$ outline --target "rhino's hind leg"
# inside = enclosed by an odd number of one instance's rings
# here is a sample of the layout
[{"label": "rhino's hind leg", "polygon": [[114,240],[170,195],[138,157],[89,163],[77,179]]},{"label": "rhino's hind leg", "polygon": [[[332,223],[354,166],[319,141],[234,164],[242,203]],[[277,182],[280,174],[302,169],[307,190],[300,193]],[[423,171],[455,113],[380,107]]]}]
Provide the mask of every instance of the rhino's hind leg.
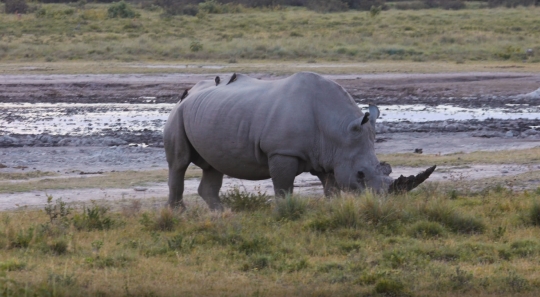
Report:
[{"label": "rhino's hind leg", "polygon": [[215,210],[222,211],[223,209],[219,196],[219,191],[222,185],[223,178],[223,174],[210,166],[203,166],[203,173],[201,181],[198,190],[199,195],[203,198],[211,210]]},{"label": "rhino's hind leg", "polygon": [[288,194],[292,194],[294,186],[294,180],[298,172],[299,164],[299,160],[295,157],[279,155],[275,155],[269,158],[269,169],[273,184],[276,197],[283,197]]},{"label": "rhino's hind leg", "polygon": [[176,208],[180,208],[185,209],[185,205],[183,201],[184,181],[185,173],[189,165],[188,161],[187,164],[174,164],[169,166],[169,177],[168,181],[169,187],[169,198],[168,203],[169,207],[176,209]]}]

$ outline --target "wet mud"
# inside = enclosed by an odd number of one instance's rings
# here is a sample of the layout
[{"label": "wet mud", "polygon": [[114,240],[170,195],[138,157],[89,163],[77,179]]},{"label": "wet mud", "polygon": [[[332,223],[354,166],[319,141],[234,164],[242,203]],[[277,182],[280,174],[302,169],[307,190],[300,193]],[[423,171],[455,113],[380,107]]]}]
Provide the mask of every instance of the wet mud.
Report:
[{"label": "wet mud", "polygon": [[[163,148],[162,129],[170,111],[184,91],[203,79],[213,79],[216,75],[193,75],[179,74],[145,75],[9,75],[0,77],[0,172],[50,171],[59,174],[55,178],[71,177],[83,173],[163,169],[167,168]],[[431,74],[327,75],[346,89],[362,108],[373,102],[382,110],[376,128],[377,133],[376,154],[412,152],[420,148],[426,154],[443,154],[463,152],[532,148],[540,145],[540,98],[534,96],[534,92],[540,88],[540,74],[512,73],[458,73],[454,74]],[[47,193],[71,201],[87,201],[91,199],[119,200],[124,198],[143,199],[159,197],[161,206],[168,192],[166,183],[148,185],[148,191],[140,192],[130,189],[85,189],[48,191]],[[524,165],[509,164],[499,165],[476,165],[463,168],[440,168],[429,179],[443,181],[453,174],[460,174],[472,179],[518,174],[538,169],[539,163]],[[46,201],[44,192],[0,193],[0,209],[12,209],[21,205],[40,206]],[[322,196],[322,186],[312,175],[300,175],[295,182],[299,192]],[[239,185],[251,191],[262,190],[272,193],[271,181],[250,182],[226,178],[222,192]],[[395,168],[392,177],[418,173],[418,168]],[[198,180],[192,179],[186,183],[186,195],[196,194]],[[252,74],[259,79],[276,79],[280,77],[263,74]],[[224,81],[228,75],[219,74]]]}]

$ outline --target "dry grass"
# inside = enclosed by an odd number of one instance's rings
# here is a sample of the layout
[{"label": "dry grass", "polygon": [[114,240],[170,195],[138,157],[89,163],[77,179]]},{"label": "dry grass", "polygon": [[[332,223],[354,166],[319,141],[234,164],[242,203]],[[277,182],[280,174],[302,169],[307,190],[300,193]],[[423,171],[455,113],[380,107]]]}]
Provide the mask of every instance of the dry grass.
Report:
[{"label": "dry grass", "polygon": [[0,172],[0,181],[5,180],[26,180],[34,178],[39,178],[47,176],[56,176],[57,174],[58,173],[50,172],[45,172],[37,170],[36,171],[22,172],[16,172],[8,173]]},{"label": "dry grass", "polygon": [[377,155],[381,161],[385,161],[394,166],[404,166],[419,167],[436,164],[442,166],[455,166],[475,164],[521,164],[525,165],[529,164],[534,165],[540,163],[540,148],[532,148],[532,149],[496,151],[481,151],[469,153],[455,153],[443,155],[417,154],[409,153]]},{"label": "dry grass", "polygon": [[[254,60],[230,64],[220,61],[202,61],[190,60],[180,61],[130,63],[120,62],[87,62],[77,61],[41,62],[37,61],[27,62],[16,62],[6,61],[0,64],[0,74],[99,74],[168,73],[206,74],[223,73],[268,73],[278,75],[285,75],[303,71],[311,71],[323,74],[350,74],[367,73],[371,74],[386,73],[439,73],[472,72],[528,72],[535,73],[540,72],[540,63],[520,64],[504,61],[472,62],[465,64],[459,64],[441,61],[437,62],[421,63],[406,61],[388,61],[359,63],[329,62],[322,61],[316,64],[287,61],[274,62]],[[217,66],[223,68],[204,68],[204,66]],[[189,64],[190,68],[182,68]]]},{"label": "dry grass", "polygon": [[469,9],[457,11],[448,11],[439,9],[412,11],[389,10],[374,18],[365,12],[352,11],[340,13],[322,14],[297,8],[287,8],[275,11],[253,10],[232,14],[210,14],[197,17],[183,16],[160,18],[161,11],[148,11],[137,9],[141,16],[135,19],[110,19],[105,15],[108,5],[90,4],[84,9],[79,10],[66,5],[45,4],[39,13],[24,15],[20,21],[14,15],[4,15],[0,20],[0,29],[3,33],[0,42],[0,58],[4,61],[37,62],[96,61],[106,65],[109,61],[132,62],[163,62],[198,61],[226,63],[249,61],[261,61],[265,64],[272,64],[264,61],[300,61],[314,65],[320,62],[358,63],[384,61],[402,61],[415,62],[420,65],[426,62],[447,62],[458,64],[491,61],[508,61],[522,65],[522,60],[534,63],[540,61],[538,55],[527,57],[524,50],[531,48],[540,51],[536,42],[539,36],[537,17],[540,8],[496,9]]},{"label": "dry grass", "polygon": [[[143,296],[240,296],[281,296],[290,295],[345,296],[374,295],[377,291],[382,296],[461,296],[473,293],[478,296],[538,296],[540,285],[538,268],[540,251],[539,230],[527,217],[540,193],[524,193],[502,190],[464,196],[451,200],[445,192],[423,189],[406,196],[377,197],[370,194],[358,197],[351,196],[330,200],[311,198],[307,201],[306,211],[293,221],[276,217],[273,209],[234,213],[229,211],[214,213],[190,203],[186,212],[136,210],[127,214],[104,212],[101,217],[112,220],[112,228],[105,230],[80,230],[71,226],[71,217],[81,215],[78,211],[52,222],[43,211],[24,210],[0,213],[0,289],[10,295],[51,294],[57,296],[91,295],[112,296],[124,295]],[[444,230],[428,236],[419,236],[419,231],[436,223]],[[460,226],[466,228],[475,221],[486,227],[471,233],[459,231]],[[165,231],[146,227],[165,219],[170,223]],[[31,227],[36,232],[24,241]],[[356,223],[349,225],[352,213]]]},{"label": "dry grass", "polygon": [[[53,189],[99,188],[124,188],[144,185],[148,183],[159,182],[167,182],[168,178],[168,170],[149,170],[147,171],[133,171],[111,172],[96,176],[88,176],[57,178],[44,178],[25,181],[0,181],[0,193],[35,191],[39,191]],[[190,167],[186,173],[186,178],[193,178],[200,177],[202,174],[200,169]]]}]

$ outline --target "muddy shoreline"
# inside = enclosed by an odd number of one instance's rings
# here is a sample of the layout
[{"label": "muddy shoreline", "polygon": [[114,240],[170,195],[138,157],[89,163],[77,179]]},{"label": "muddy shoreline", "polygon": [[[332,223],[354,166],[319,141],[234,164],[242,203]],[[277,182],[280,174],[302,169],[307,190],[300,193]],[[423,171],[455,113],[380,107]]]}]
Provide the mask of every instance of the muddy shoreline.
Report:
[{"label": "muddy shoreline", "polygon": [[[98,129],[92,129],[93,122],[87,123],[83,132],[72,133],[36,132],[37,126],[31,124],[40,118],[25,119],[25,110],[14,108],[13,104],[76,104],[77,106],[62,109],[59,114],[73,116],[79,116],[98,111],[90,104],[105,104],[103,108],[108,104],[124,104],[126,110],[136,105],[141,111],[154,109],[161,104],[167,104],[159,111],[166,115],[183,91],[202,79],[213,79],[215,75],[198,74],[122,75],[101,74],[97,75],[3,75],[0,80],[0,122],[9,123],[21,121],[28,125],[26,133],[15,133],[0,126],[0,147],[15,147],[34,146],[38,147],[87,146],[112,146],[133,144],[143,144],[155,147],[162,147],[161,127],[164,123],[164,118],[135,128],[132,122],[119,123]],[[504,107],[507,114],[527,107],[538,107],[538,98],[523,95],[537,90],[540,85],[540,74],[510,73],[451,73],[447,74],[401,74],[327,75],[345,88],[359,104],[375,103],[384,110],[384,106],[401,105],[449,106],[463,108],[478,108],[489,110]],[[486,119],[417,121],[405,118],[399,121],[391,122],[380,120],[376,127],[380,142],[388,138],[385,134],[417,132],[426,133],[446,133],[463,132],[472,137],[540,140],[540,118],[496,119]],[[263,74],[250,74],[261,79],[276,79],[280,77]],[[228,75],[219,74],[225,81]],[[10,103],[12,107],[2,107]]]},{"label": "muddy shoreline", "polygon": [[[115,171],[144,170],[161,170],[167,168],[163,146],[162,129],[166,116],[183,91],[202,79],[213,79],[215,75],[195,75],[177,74],[145,75],[0,75],[0,132],[0,173],[27,173],[31,171],[53,172],[56,178],[86,177],[88,173],[102,174]],[[538,112],[540,99],[525,95],[540,88],[540,74],[508,73],[453,73],[441,74],[327,75],[342,85],[360,105],[375,103],[381,108],[382,118],[376,123],[377,139],[375,146],[376,154],[405,153],[421,148],[424,154],[447,154],[459,152],[526,149],[540,146],[540,117],[533,116]],[[147,191],[139,192],[132,188],[118,189],[99,188],[35,191],[20,193],[0,193],[0,210],[13,209],[24,206],[43,207],[47,194],[70,202],[83,202],[95,199],[118,201],[125,199],[156,199],[155,207],[161,207],[165,202],[168,191],[166,183],[147,184]],[[446,181],[454,175],[473,179],[510,176],[539,170],[540,163],[523,165],[513,164],[492,165],[476,164],[469,166],[440,166],[429,181]],[[452,119],[452,111],[444,116],[438,112],[445,111],[446,105],[451,109],[476,108],[483,112],[500,109],[499,118],[480,117],[463,120]],[[271,180],[245,181],[225,177],[223,191],[239,185],[250,191],[262,190],[272,194]],[[299,194],[322,196],[322,186],[312,175],[304,174],[297,177],[295,185]],[[186,194],[189,201],[200,201],[196,195],[198,179],[186,180]],[[390,120],[386,115],[390,106],[397,106],[413,116]],[[418,168],[394,167],[393,177],[418,173]],[[280,77],[263,74],[252,74],[260,79],[276,79]],[[535,188],[539,185],[533,179],[520,188]],[[61,127],[69,133],[55,133],[56,126]],[[528,118],[519,118],[531,111]],[[225,81],[228,76],[219,74]],[[423,118],[423,112],[431,115]],[[26,182],[22,180],[5,182]]]}]

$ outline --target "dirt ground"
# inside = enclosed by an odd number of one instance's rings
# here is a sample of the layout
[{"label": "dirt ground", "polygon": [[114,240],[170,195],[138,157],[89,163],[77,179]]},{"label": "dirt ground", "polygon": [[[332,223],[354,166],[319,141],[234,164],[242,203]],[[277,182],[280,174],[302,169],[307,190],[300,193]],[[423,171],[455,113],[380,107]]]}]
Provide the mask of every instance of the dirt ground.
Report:
[{"label": "dirt ground", "polygon": [[[372,102],[380,106],[396,104],[418,104],[433,105],[448,104],[459,107],[495,108],[503,106],[519,108],[523,106],[538,106],[540,98],[535,97],[533,92],[540,87],[540,74],[522,73],[451,73],[447,74],[389,74],[327,75],[344,87],[360,103]],[[188,88],[201,79],[213,79],[216,75],[198,74],[150,74],[116,75],[101,74],[97,75],[2,75],[0,79],[0,120],[8,121],[22,115],[12,114],[1,105],[16,103],[135,103],[148,104],[177,102],[184,89]],[[19,135],[9,134],[0,128],[0,137],[12,141],[0,141],[0,173],[26,172],[36,170],[58,173],[55,178],[72,177],[84,172],[100,172],[163,169],[167,168],[163,148],[159,146],[160,134],[152,131],[151,136],[139,133],[114,131],[114,137],[128,137],[130,142],[151,144],[147,147],[110,143],[106,146],[100,145],[100,141],[71,143],[67,145],[60,140],[47,142],[13,142],[23,138],[42,139],[43,135]],[[432,123],[422,123],[415,126],[405,123],[398,123],[388,127],[378,128],[376,152],[380,154],[410,152],[422,147],[424,154],[446,154],[460,152],[521,149],[540,146],[540,133],[536,134],[535,126],[540,126],[540,119],[530,119],[471,121],[457,123],[466,128],[450,129],[448,122],[436,129],[426,130],[426,125],[437,126]],[[73,203],[102,199],[108,200],[139,199],[151,201],[157,206],[163,205],[168,191],[166,183],[157,183],[146,186],[146,191],[136,191],[132,188],[120,189],[89,189],[34,191],[23,193],[0,193],[0,210],[13,209],[26,205],[31,207],[42,206],[46,201],[46,193]],[[522,165],[511,164],[497,165],[476,165],[461,167],[439,167],[429,180],[442,181],[457,174],[472,179],[512,175],[539,170],[540,163]],[[234,186],[242,186],[251,191],[273,192],[270,180],[255,182],[226,178],[222,192]],[[304,173],[297,178],[295,185],[299,193],[322,196],[322,187],[314,177]],[[197,179],[186,181],[186,191],[188,201],[201,201],[196,195]],[[394,167],[393,177],[418,173],[420,168]],[[278,77],[259,73],[250,75],[263,79],[277,79]],[[220,74],[223,80],[227,80],[227,75]]]}]

